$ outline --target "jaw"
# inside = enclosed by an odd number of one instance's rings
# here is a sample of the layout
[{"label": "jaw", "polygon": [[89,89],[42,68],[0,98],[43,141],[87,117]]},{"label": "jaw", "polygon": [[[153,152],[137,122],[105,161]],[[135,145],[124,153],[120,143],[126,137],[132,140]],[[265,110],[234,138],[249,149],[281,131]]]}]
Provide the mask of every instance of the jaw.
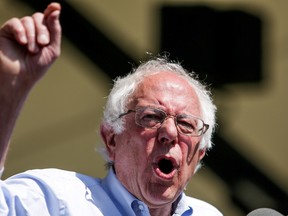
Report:
[{"label": "jaw", "polygon": [[149,183],[145,196],[142,200],[148,207],[151,216],[158,215],[171,215],[172,207],[173,204],[177,199],[181,193],[182,189],[181,191],[178,187],[177,189],[175,184],[168,183],[164,181],[157,181],[153,183]]},{"label": "jaw", "polygon": [[[144,201],[150,208],[162,208],[168,206],[172,206],[171,205],[177,198],[181,193],[183,189],[180,185],[182,185],[180,181],[179,172],[178,166],[175,166],[176,162],[172,162],[173,160],[169,160],[165,157],[159,158],[159,162],[152,165],[146,173],[149,178],[146,178],[146,180],[149,179],[148,181],[143,180],[144,178],[142,178],[142,185],[146,185],[143,187],[139,187],[141,197],[137,197]],[[166,164],[165,168],[161,167]]]}]

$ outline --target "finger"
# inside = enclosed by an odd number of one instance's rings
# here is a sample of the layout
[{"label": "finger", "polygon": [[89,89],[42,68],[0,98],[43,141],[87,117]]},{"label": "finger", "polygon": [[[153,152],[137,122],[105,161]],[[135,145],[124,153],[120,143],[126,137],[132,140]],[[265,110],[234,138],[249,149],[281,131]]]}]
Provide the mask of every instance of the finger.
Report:
[{"label": "finger", "polygon": [[53,3],[49,5],[44,12],[45,22],[50,33],[50,45],[54,47],[54,50],[60,54],[61,35],[61,27],[59,19],[61,10],[61,8],[60,4],[56,3]]},{"label": "finger", "polygon": [[16,40],[19,44],[23,45],[27,43],[26,31],[19,18],[13,18],[9,20],[1,27],[2,31],[1,30],[0,34],[8,38],[12,38],[11,37]]},{"label": "finger", "polygon": [[26,34],[27,42],[27,47],[30,52],[35,53],[39,51],[38,44],[37,46],[36,39],[36,31],[33,19],[30,17],[26,16],[21,19],[22,25],[24,26]]},{"label": "finger", "polygon": [[46,17],[48,17],[53,11],[58,10],[60,11],[61,9],[61,5],[59,3],[53,2],[54,3],[50,3],[44,11],[45,18]]},{"label": "finger", "polygon": [[44,14],[40,13],[34,13],[32,17],[34,22],[36,34],[36,41],[40,46],[44,46],[48,44],[50,41],[50,37],[49,32],[46,25],[45,25],[43,20],[44,18]]}]

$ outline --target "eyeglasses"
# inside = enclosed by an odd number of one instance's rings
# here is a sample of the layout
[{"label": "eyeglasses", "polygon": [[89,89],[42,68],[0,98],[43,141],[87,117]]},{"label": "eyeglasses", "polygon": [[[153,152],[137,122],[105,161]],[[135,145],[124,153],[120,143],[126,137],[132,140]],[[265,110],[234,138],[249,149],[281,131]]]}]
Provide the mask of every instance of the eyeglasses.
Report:
[{"label": "eyeglasses", "polygon": [[160,109],[151,107],[141,107],[134,110],[129,110],[125,113],[120,114],[118,118],[120,118],[130,113],[135,112],[135,123],[140,126],[146,128],[156,129],[160,127],[164,122],[165,120],[169,118],[173,118],[177,129],[179,133],[191,136],[195,136],[195,137],[203,135],[208,129],[210,125],[206,124],[205,124],[203,120],[197,117],[190,115],[185,114],[169,115],[164,111]]}]

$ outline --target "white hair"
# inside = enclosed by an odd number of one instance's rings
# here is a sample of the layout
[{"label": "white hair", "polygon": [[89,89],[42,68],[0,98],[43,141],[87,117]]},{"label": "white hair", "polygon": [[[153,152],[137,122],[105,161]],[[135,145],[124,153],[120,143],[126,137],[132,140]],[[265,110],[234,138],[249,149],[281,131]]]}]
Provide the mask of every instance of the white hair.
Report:
[{"label": "white hair", "polygon": [[173,73],[185,79],[192,87],[195,91],[199,99],[201,113],[201,117],[205,123],[209,125],[209,128],[206,132],[201,139],[199,148],[209,150],[212,146],[212,135],[216,126],[215,119],[216,107],[213,103],[211,96],[211,92],[207,88],[207,86],[203,85],[198,79],[197,75],[193,72],[189,72],[182,67],[180,63],[173,62],[164,57],[158,58],[158,57],[149,60],[141,64],[125,77],[119,77],[114,81],[114,85],[108,97],[106,105],[104,111],[104,117],[102,123],[107,127],[111,127],[116,134],[121,134],[124,130],[124,123],[123,118],[118,118],[120,114],[127,112],[127,106],[130,99],[140,83],[144,80],[145,77],[165,71]]}]

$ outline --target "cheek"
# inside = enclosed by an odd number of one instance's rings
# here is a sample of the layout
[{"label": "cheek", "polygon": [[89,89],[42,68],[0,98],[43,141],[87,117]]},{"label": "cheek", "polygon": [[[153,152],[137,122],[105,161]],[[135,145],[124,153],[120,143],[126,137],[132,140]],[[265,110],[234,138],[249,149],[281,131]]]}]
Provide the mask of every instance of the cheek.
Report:
[{"label": "cheek", "polygon": [[179,145],[181,145],[183,160],[184,160],[183,162],[188,166],[192,168],[198,164],[198,162],[202,159],[200,158],[199,143],[200,139],[198,138],[192,138],[188,139],[184,142]]},{"label": "cheek", "polygon": [[124,131],[123,135],[119,135],[116,139],[116,147],[114,152],[115,158],[115,163],[120,164],[123,166],[129,166],[129,170],[131,167],[136,168],[145,165],[145,160],[147,163],[149,152],[149,140],[144,136],[140,133],[134,129],[133,132],[131,129],[128,133],[128,131]]},{"label": "cheek", "polygon": [[132,148],[132,142],[120,143],[121,142],[119,139],[118,144],[118,145],[115,149],[114,156],[114,165],[118,178],[122,179],[124,181],[128,176],[132,176],[135,171],[139,165],[135,155],[137,155],[136,152],[135,148]]}]

